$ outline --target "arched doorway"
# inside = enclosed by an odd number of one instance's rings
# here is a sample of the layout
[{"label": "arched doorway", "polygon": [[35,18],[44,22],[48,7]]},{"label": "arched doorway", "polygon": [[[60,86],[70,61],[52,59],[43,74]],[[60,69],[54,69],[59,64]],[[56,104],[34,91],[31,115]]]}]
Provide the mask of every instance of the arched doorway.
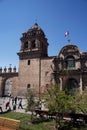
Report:
[{"label": "arched doorway", "polygon": [[71,95],[75,94],[79,92],[79,87],[78,83],[76,79],[71,78],[69,79],[68,79],[64,88],[65,92]]},{"label": "arched doorway", "polygon": [[4,95],[6,96],[10,96],[11,95],[12,87],[12,81],[9,79],[7,79],[5,83],[5,88]]}]

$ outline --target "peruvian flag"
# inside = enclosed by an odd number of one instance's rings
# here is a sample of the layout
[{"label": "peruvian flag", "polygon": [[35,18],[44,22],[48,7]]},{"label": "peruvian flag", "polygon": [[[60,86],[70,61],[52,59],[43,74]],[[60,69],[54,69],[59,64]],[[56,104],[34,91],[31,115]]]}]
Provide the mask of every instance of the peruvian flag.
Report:
[{"label": "peruvian flag", "polygon": [[69,35],[69,31],[66,31],[64,35],[65,37]]}]

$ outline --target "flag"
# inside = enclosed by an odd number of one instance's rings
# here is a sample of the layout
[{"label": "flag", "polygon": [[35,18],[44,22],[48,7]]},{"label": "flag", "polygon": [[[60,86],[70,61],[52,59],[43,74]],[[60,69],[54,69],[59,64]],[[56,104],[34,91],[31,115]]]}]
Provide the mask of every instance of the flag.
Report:
[{"label": "flag", "polygon": [[69,31],[66,31],[64,35],[65,37],[69,35]]}]

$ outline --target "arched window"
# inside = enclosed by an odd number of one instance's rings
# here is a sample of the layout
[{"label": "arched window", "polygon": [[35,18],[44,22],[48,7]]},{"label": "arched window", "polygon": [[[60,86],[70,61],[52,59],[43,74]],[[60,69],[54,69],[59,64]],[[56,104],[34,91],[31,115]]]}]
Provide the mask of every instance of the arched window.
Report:
[{"label": "arched window", "polygon": [[66,63],[66,68],[69,69],[75,69],[75,60],[73,56],[68,56],[65,61]]},{"label": "arched window", "polygon": [[33,40],[32,43],[32,49],[34,49],[36,47],[35,40]]},{"label": "arched window", "polygon": [[7,79],[5,83],[5,96],[10,96],[12,91],[12,81],[9,79]]},{"label": "arched window", "polygon": [[24,49],[28,49],[28,41],[24,43]]}]

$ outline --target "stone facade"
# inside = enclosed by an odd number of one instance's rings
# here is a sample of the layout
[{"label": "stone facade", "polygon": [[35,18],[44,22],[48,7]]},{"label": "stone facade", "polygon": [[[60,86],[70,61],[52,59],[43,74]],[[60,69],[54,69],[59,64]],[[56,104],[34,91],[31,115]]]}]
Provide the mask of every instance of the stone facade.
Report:
[{"label": "stone facade", "polygon": [[61,90],[65,90],[65,92],[68,88],[69,93],[79,91],[81,94],[87,85],[86,78],[87,80],[87,52],[82,52],[76,45],[72,45],[69,40],[68,43],[68,44],[61,49],[58,55],[59,56],[48,56],[48,41],[45,35],[43,30],[39,27],[37,23],[35,23],[27,32],[23,33],[21,39],[20,37],[21,43],[20,51],[16,54],[19,56],[19,69],[17,73],[15,67],[13,68],[13,72],[11,66],[9,67],[8,72],[6,66],[2,72],[2,68],[0,68],[0,95],[3,96],[8,95],[9,93],[14,96],[22,96],[26,93],[28,88],[32,88],[34,91],[36,95],[40,96],[41,93],[44,92],[44,91],[48,85],[53,84],[57,84],[59,85]]},{"label": "stone facade", "polygon": [[10,96],[8,95],[17,96],[18,95],[18,91],[19,87],[18,88],[19,84],[18,77],[18,72],[16,72],[16,67],[13,68],[13,71],[11,67],[7,68],[9,69],[7,70],[6,66],[2,71],[2,68],[0,68],[0,96]]},{"label": "stone facade", "polygon": [[55,58],[53,62],[54,62],[54,67],[55,65],[54,70],[55,70],[54,73],[53,73],[57,84],[58,82],[62,88],[62,89],[66,89],[67,86],[68,88],[71,92],[72,92],[77,90],[82,93],[82,92],[85,88],[87,85],[86,81],[87,77],[87,64],[86,66],[87,60],[87,54],[86,52],[82,52],[76,45],[72,45],[70,42],[69,44],[65,46],[61,49],[59,54],[58,57]]}]

